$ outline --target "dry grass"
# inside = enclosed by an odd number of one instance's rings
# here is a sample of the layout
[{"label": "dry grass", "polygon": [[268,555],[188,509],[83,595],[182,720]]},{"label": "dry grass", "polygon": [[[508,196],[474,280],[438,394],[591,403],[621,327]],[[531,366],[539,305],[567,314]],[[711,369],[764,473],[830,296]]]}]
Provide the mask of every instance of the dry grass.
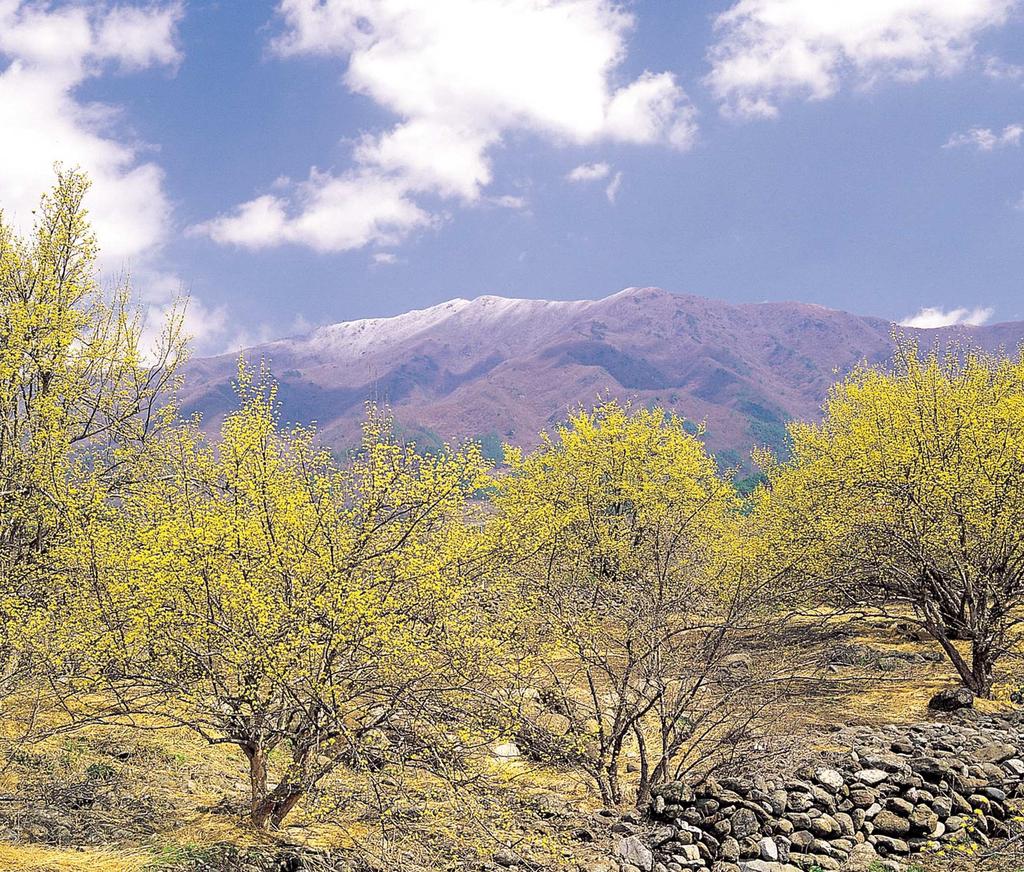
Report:
[{"label": "dry grass", "polygon": [[[584,779],[522,760],[500,764],[483,758],[471,784],[462,789],[417,771],[396,774],[378,785],[379,804],[365,800],[374,794],[359,777],[339,772],[290,817],[286,829],[272,836],[251,830],[242,821],[248,786],[243,756],[229,746],[210,746],[186,730],[137,731],[124,727],[91,726],[73,733],[56,733],[36,743],[19,745],[0,770],[0,796],[25,798],[25,802],[0,803],[0,870],[78,870],[132,872],[171,869],[215,846],[260,847],[289,846],[356,851],[375,859],[382,868],[444,869],[453,858],[453,846],[461,846],[465,860],[488,859],[499,846],[512,845],[557,867],[565,853],[555,825],[541,822],[535,807],[548,796],[570,805],[574,820],[597,805]],[[49,796],[75,795],[96,771],[104,773],[104,786],[115,796],[109,807],[62,810],[60,819],[71,822],[73,833],[60,844],[24,841],[24,832],[41,806],[53,808]],[[99,824],[109,825],[116,836],[95,844]],[[144,798],[141,821],[133,800]],[[5,832],[21,839],[14,843],[3,841]]]},{"label": "dry grass", "polygon": [[[929,719],[928,701],[941,689],[962,683],[947,660],[916,662],[899,659],[899,655],[923,656],[941,654],[939,645],[931,639],[909,640],[894,630],[890,618],[870,616],[847,616],[816,625],[816,632],[810,634],[810,653],[826,662],[837,645],[859,645],[868,647],[881,657],[894,658],[884,670],[873,664],[835,665],[800,685],[799,691],[780,714],[789,730],[819,733],[834,725],[876,725],[909,723]],[[976,708],[985,712],[996,712],[1014,708],[1008,696],[1017,685],[1013,672],[1007,668],[998,675],[993,700],[976,700]]]},{"label": "dry grass", "polygon": [[[120,836],[102,844],[80,840],[61,845],[2,841],[4,829],[11,835],[18,831],[10,816],[17,803],[0,803],[0,869],[46,872],[152,872],[171,869],[206,848],[219,845],[254,846],[283,843],[321,848],[357,850],[377,859],[383,868],[443,869],[457,862],[488,858],[499,845],[509,845],[556,868],[588,849],[572,840],[569,833],[600,806],[587,779],[580,774],[519,760],[499,764],[482,760],[465,790],[418,772],[399,773],[380,786],[379,802],[367,802],[367,784],[350,774],[338,774],[293,815],[284,831],[273,838],[248,830],[241,822],[247,787],[243,758],[229,746],[210,746],[187,731],[92,727],[77,733],[60,733],[21,749],[0,768],[0,796],[30,795],[48,782],[52,789],[83,784],[92,772],[107,772],[119,796],[144,800],[156,817],[137,827],[131,816],[139,811],[128,801],[95,814],[123,815],[116,828]],[[785,731],[821,738],[832,724],[904,723],[928,718],[927,702],[936,691],[957,681],[945,660],[938,662],[904,662],[887,671],[864,665],[841,666],[800,683],[795,694],[771,713]],[[937,650],[934,642],[906,640],[893,633],[887,622],[874,618],[848,618],[803,635],[801,657],[824,657],[838,644],[866,645],[880,654],[923,654]],[[979,702],[982,710],[1009,708],[1010,673],[997,686],[996,700]],[[560,802],[570,813],[564,818],[544,819],[537,806]],[[87,823],[90,810],[74,811]]]},{"label": "dry grass", "polygon": [[154,856],[150,851],[110,848],[88,848],[73,850],[53,848],[32,845],[0,846],[0,869],[30,872],[141,872],[151,866]]}]

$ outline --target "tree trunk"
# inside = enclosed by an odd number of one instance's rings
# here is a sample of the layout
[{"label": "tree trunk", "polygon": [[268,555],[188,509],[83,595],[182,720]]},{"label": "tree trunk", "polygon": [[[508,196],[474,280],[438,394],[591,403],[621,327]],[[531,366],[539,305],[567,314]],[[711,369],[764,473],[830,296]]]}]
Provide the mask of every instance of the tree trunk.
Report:
[{"label": "tree trunk", "polygon": [[268,793],[266,789],[266,767],[264,761],[262,782],[264,789],[261,801],[254,804],[251,813],[252,824],[257,828],[263,830],[277,829],[282,825],[283,821],[306,792],[308,771],[307,767],[309,755],[306,751],[294,750],[291,764],[277,785]]},{"label": "tree trunk", "polygon": [[604,803],[609,806],[617,806],[621,800],[621,790],[617,771],[614,763],[606,761],[598,764],[601,771],[598,777],[598,783]]},{"label": "tree trunk", "polygon": [[637,808],[643,808],[651,801],[651,786],[650,769],[646,745],[642,730],[635,725],[633,731],[636,738],[640,760],[640,777],[637,785],[636,804]]},{"label": "tree trunk", "polygon": [[262,747],[256,746],[241,746],[249,762],[250,786],[250,814],[254,820],[258,810],[266,800],[267,788],[267,769],[266,754]]},{"label": "tree trunk", "polygon": [[928,624],[927,629],[940,644],[965,686],[978,697],[989,698],[992,692],[994,660],[989,651],[975,643],[972,647],[972,654],[970,663],[966,660],[946,633]]},{"label": "tree trunk", "polygon": [[282,781],[251,813],[251,820],[254,827],[261,830],[278,829],[304,793],[303,787]]},{"label": "tree trunk", "polygon": [[287,795],[277,805],[273,813],[271,820],[272,829],[278,829],[282,824],[284,819],[292,810],[302,796],[304,791],[297,789]]},{"label": "tree trunk", "polygon": [[618,766],[621,748],[621,738],[615,742],[604,765],[605,771],[613,802],[617,805],[622,802],[622,794],[621,781],[618,770]]},{"label": "tree trunk", "polygon": [[969,685],[969,689],[981,698],[990,698],[993,685],[995,658],[986,647],[975,642],[972,646],[972,660],[971,669],[973,686]]},{"label": "tree trunk", "polygon": [[956,609],[944,599],[939,604],[940,613],[945,627],[945,635],[952,640],[963,641],[972,637],[967,628],[963,604],[958,605],[960,609]]}]

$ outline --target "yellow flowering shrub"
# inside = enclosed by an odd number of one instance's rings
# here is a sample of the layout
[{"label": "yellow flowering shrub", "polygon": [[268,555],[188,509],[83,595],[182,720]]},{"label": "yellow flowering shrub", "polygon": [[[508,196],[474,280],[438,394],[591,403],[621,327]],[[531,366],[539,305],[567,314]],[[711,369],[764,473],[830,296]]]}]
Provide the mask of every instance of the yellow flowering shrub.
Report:
[{"label": "yellow flowering shrub", "polygon": [[175,366],[183,354],[180,311],[175,311],[145,360],[140,344],[141,322],[131,308],[127,284],[105,295],[96,282],[97,247],[83,204],[89,185],[82,173],[60,171],[53,191],[42,199],[32,234],[21,239],[0,214],[0,657],[7,677],[29,662],[25,630],[33,625],[35,613],[50,597],[52,550],[68,537],[67,519],[75,502],[86,497],[80,491],[87,470],[91,488],[113,494],[134,476],[134,460],[161,429],[169,424],[175,411],[167,396],[173,387]]},{"label": "yellow flowering shrub", "polygon": [[[472,722],[501,651],[489,605],[471,571],[480,558],[474,531],[466,524],[467,498],[484,480],[486,465],[477,446],[425,456],[391,438],[388,421],[371,410],[359,451],[343,465],[318,445],[310,429],[280,430],[274,388],[242,366],[239,377],[240,408],[228,416],[214,445],[192,424],[169,431],[143,462],[139,484],[100,511],[83,512],[69,557],[68,606],[54,623],[52,647],[82,690],[102,690],[116,712],[147,711],[241,749],[250,764],[252,821],[259,827],[278,826],[305,792],[339,764],[368,770],[394,762],[428,762],[459,743],[448,731]],[[269,756],[279,748],[288,760],[276,784],[269,784]]]},{"label": "yellow flowering shrub", "polygon": [[[982,696],[991,693],[995,662],[1018,643],[1024,610],[1024,357],[989,356],[969,349],[922,355],[914,345],[903,343],[890,371],[863,367],[832,389],[821,424],[791,424],[792,458],[783,464],[764,459],[770,487],[759,495],[763,508],[785,532],[798,572],[829,582],[832,591],[855,602],[871,604],[912,616],[938,641],[968,687]],[[968,639],[971,653],[965,655],[955,642]]]},{"label": "yellow flowering shrub", "polygon": [[713,459],[679,419],[660,410],[632,410],[611,402],[577,414],[531,454],[507,447],[508,475],[495,482],[493,536],[505,545],[507,571],[520,582],[523,597],[533,604],[533,643],[538,646],[535,674],[543,695],[566,720],[563,753],[591,773],[606,801],[617,802],[624,796],[620,773],[627,742],[638,757],[640,797],[656,782],[678,775],[696,735],[714,735],[716,719],[733,717],[727,693],[717,679],[722,659],[736,650],[743,617],[754,605],[743,570],[745,549],[740,501],[731,482],[719,475]]}]

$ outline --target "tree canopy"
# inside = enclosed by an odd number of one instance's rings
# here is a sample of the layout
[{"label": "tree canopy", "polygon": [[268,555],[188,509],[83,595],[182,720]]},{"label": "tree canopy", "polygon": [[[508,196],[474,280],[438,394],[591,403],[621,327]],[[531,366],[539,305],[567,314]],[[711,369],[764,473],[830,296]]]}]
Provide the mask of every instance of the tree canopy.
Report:
[{"label": "tree canopy", "polygon": [[[827,581],[850,600],[896,610],[917,619],[940,644],[969,688],[986,696],[991,690],[995,660],[1018,645],[1024,599],[1024,357],[991,356],[968,348],[922,354],[914,344],[902,342],[892,370],[862,367],[832,389],[822,422],[791,424],[792,458],[784,464],[768,462],[770,508],[788,528],[791,545],[805,549],[798,569]],[[970,653],[961,652],[956,640],[968,640]]]}]

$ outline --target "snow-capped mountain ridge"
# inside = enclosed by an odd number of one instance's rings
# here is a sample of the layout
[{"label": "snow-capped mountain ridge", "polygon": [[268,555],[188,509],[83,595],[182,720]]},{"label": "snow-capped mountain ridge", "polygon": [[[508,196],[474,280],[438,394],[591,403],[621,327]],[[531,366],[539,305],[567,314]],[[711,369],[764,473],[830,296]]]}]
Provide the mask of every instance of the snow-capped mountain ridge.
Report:
[{"label": "snow-capped mountain ridge", "polygon": [[[305,423],[316,421],[325,440],[341,449],[354,444],[367,398],[388,404],[404,433],[425,443],[476,437],[496,446],[501,440],[531,446],[540,431],[564,419],[570,410],[608,396],[667,408],[694,421],[707,422],[707,443],[729,463],[743,463],[753,445],[781,443],[786,419],[815,417],[834,379],[860,362],[879,363],[892,355],[891,322],[797,302],[733,304],[651,288],[628,288],[605,299],[566,301],[481,296],[471,300],[459,298],[389,318],[370,318],[321,327],[302,337],[264,344],[244,352],[252,360],[267,359],[279,382],[284,420]],[[185,411],[202,411],[210,428],[236,403],[229,386],[235,372],[236,354],[190,361],[181,398]],[[1024,337],[1024,322],[937,330],[903,330],[927,343],[957,338],[990,349],[1015,349]]]},{"label": "snow-capped mountain ridge", "polygon": [[414,310],[396,316],[360,319],[319,327],[306,336],[294,341],[305,344],[311,350],[329,350],[337,353],[359,355],[371,350],[404,342],[419,334],[453,323],[465,330],[484,329],[502,321],[510,321],[531,317],[541,310],[551,313],[566,314],[580,311],[594,301],[560,301],[502,297],[493,295],[484,295],[471,299],[455,298],[427,308]]}]

